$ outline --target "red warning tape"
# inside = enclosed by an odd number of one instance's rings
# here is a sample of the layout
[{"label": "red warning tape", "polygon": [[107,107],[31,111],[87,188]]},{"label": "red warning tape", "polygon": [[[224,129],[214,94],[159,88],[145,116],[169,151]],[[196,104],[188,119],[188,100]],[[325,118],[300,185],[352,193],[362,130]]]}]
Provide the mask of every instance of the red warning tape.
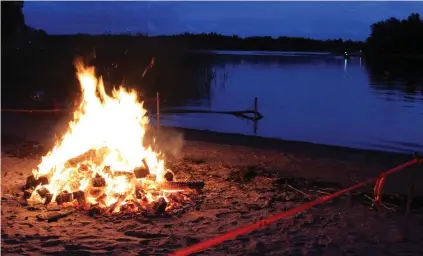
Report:
[{"label": "red warning tape", "polygon": [[[202,251],[215,246],[224,242],[235,238],[240,235],[246,234],[263,227],[268,226],[277,221],[287,217],[291,216],[320,204],[321,204],[334,198],[366,185],[377,180],[380,177],[376,177],[350,187],[326,196],[320,197],[315,200],[301,205],[297,207],[268,217],[268,218],[240,228],[234,229],[222,235],[203,241],[189,247],[183,248],[176,251],[169,255],[178,256],[188,255]],[[422,162],[423,161],[416,158],[405,163],[387,171],[383,173],[384,177],[388,175],[392,174],[404,168],[412,165],[418,162]]]}]

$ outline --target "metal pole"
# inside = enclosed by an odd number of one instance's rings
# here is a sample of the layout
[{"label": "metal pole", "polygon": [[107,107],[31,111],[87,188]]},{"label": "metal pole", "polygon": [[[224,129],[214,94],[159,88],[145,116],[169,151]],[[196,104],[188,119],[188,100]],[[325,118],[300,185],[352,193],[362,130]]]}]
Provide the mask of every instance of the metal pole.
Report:
[{"label": "metal pole", "polygon": [[159,129],[160,125],[160,99],[159,92],[157,92],[156,95],[156,128]]}]

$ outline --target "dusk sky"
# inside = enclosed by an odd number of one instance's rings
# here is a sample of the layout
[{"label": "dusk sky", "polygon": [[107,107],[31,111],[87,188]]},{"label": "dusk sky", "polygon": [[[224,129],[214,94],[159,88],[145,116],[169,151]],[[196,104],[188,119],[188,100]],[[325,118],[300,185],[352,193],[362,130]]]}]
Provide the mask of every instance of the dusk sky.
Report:
[{"label": "dusk sky", "polygon": [[198,33],[205,32],[215,32],[229,35],[236,34],[243,36],[293,36],[310,37],[319,39],[338,38],[363,40],[370,34],[370,24],[391,17],[404,18],[413,12],[419,12],[423,17],[423,2],[277,2],[169,2],[147,1],[145,2],[25,2],[24,12],[27,25],[44,30],[50,34],[73,34],[77,33],[102,34],[108,31],[115,33],[146,33],[150,35],[167,34],[174,34],[186,32]]}]

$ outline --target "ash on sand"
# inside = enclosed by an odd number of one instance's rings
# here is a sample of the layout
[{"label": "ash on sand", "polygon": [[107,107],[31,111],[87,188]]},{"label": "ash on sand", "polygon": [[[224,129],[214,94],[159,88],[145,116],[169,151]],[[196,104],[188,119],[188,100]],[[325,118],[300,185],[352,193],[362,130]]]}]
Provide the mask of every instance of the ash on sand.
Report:
[{"label": "ash on sand", "polygon": [[[350,178],[362,180],[356,170],[370,171],[365,174],[373,176],[375,167],[337,161],[289,155],[280,152],[236,146],[230,146],[191,141],[186,141],[177,151],[174,144],[165,149],[167,166],[181,180],[205,180],[206,186],[195,200],[188,201],[185,210],[170,216],[153,218],[140,215],[101,215],[93,217],[84,211],[71,212],[67,209],[47,209],[43,206],[23,206],[20,201],[25,180],[45,152],[40,152],[40,145],[28,146],[28,142],[8,146],[2,153],[2,253],[31,254],[85,253],[104,254],[111,252],[120,255],[163,255],[185,246],[216,236],[234,228],[240,227],[338,189],[342,186],[346,186]],[[378,212],[373,210],[361,199],[356,199],[350,207],[342,200],[336,200],[233,240],[200,253],[206,255],[367,255],[423,255],[423,218],[418,209],[409,217],[408,240],[403,240],[403,214],[395,211]],[[39,216],[45,214],[64,214],[59,219],[48,222]],[[10,154],[18,151],[27,151],[26,154]],[[320,180],[330,180],[335,182],[327,183]],[[346,172],[339,173],[340,168]]]}]

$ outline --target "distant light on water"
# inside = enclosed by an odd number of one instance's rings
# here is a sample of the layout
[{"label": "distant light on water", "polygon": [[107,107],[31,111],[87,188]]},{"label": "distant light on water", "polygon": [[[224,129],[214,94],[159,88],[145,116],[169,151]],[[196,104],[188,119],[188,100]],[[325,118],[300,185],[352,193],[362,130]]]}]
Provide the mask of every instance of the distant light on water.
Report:
[{"label": "distant light on water", "polygon": [[[344,59],[344,72],[346,72],[347,68],[347,66],[348,60],[346,59]],[[361,59],[360,60],[361,62]],[[360,63],[360,65],[361,65],[361,64]]]}]

